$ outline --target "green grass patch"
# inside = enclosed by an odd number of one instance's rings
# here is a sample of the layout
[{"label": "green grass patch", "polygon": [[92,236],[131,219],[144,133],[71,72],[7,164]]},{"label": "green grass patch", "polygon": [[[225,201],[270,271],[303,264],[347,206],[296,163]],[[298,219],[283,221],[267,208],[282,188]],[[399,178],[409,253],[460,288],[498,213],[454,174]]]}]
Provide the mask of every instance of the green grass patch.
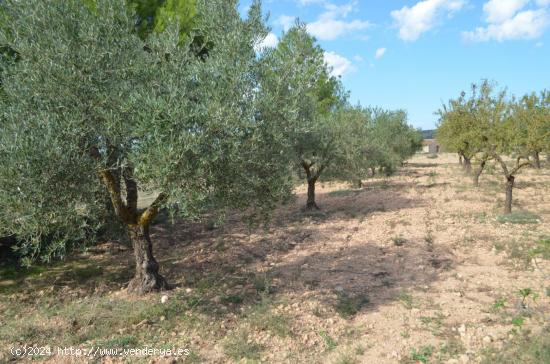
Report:
[{"label": "green grass patch", "polygon": [[344,318],[349,318],[353,316],[358,313],[361,309],[369,303],[369,298],[363,294],[351,296],[344,292],[337,292],[337,300],[334,308],[339,315]]},{"label": "green grass patch", "polygon": [[516,339],[506,343],[503,348],[498,350],[494,349],[485,350],[482,363],[487,364],[497,363],[502,364],[515,364],[519,363],[540,364],[546,364],[550,363],[550,327],[545,327],[539,335],[528,336],[526,335],[517,335]]},{"label": "green grass patch", "polygon": [[442,331],[444,317],[441,315],[437,315],[435,316],[423,316],[419,318],[419,319],[428,331],[429,330],[435,336],[439,336],[441,333],[441,329]]},{"label": "green grass patch", "polygon": [[488,214],[485,212],[474,213],[473,216],[474,220],[478,223],[485,223],[487,222]]},{"label": "green grass patch", "polygon": [[547,260],[550,260],[550,238],[545,238],[536,242],[536,247],[530,251],[531,256],[536,257],[540,257]]},{"label": "green grass patch", "polygon": [[520,328],[524,325],[525,319],[524,317],[520,315],[512,318],[511,323],[515,326]]},{"label": "green grass patch", "polygon": [[60,336],[63,332],[63,328],[45,324],[40,324],[29,321],[28,319],[24,320],[19,319],[6,323],[0,326],[0,341],[14,343],[18,342],[27,343],[33,343],[46,344],[51,342],[51,338]]},{"label": "green grass patch", "polygon": [[320,330],[319,335],[324,340],[326,348],[327,351],[331,351],[335,349],[338,345],[338,344],[335,339],[331,336],[325,331],[321,331]]},{"label": "green grass patch", "polygon": [[428,345],[423,347],[419,349],[413,348],[411,350],[410,357],[410,361],[415,363],[420,362],[425,364],[427,363],[434,352],[434,348],[432,345]]},{"label": "green grass patch", "polygon": [[503,310],[506,306],[506,299],[502,298],[497,300],[492,304],[490,311],[493,313],[497,313]]},{"label": "green grass patch", "polygon": [[292,319],[287,315],[274,313],[272,310],[273,304],[267,297],[263,297],[262,301],[258,304],[252,307],[250,312],[247,313],[247,318],[251,326],[261,331],[268,331],[279,337],[288,337],[292,336],[292,332],[290,324]]},{"label": "green grass patch", "polygon": [[252,341],[249,337],[249,334],[245,331],[241,331],[227,338],[224,344],[224,351],[227,356],[232,359],[236,361],[248,360],[249,361],[259,361],[261,358],[261,354],[265,348],[261,345]]},{"label": "green grass patch", "polygon": [[121,333],[117,340],[124,340],[124,331],[131,330],[139,325],[146,327],[145,333],[150,332],[151,326],[167,332],[177,326],[181,329],[192,328],[196,323],[196,316],[184,313],[188,310],[187,302],[181,298],[175,297],[164,304],[160,304],[157,297],[141,300],[132,301],[104,297],[100,298],[89,298],[68,303],[38,301],[32,309],[32,313],[25,315],[25,321],[14,317],[4,321],[0,329],[0,341],[11,342],[24,342],[62,346],[71,346],[94,342],[109,340],[114,333]]},{"label": "green grass patch", "polygon": [[524,211],[515,211],[505,215],[501,215],[497,217],[497,221],[501,223],[520,224],[536,224],[540,222],[540,217],[532,212]]},{"label": "green grass patch", "polygon": [[4,267],[0,266],[0,276],[3,279],[17,280],[27,278],[27,277],[36,276],[46,271],[48,267],[40,266],[32,266],[27,268],[25,267],[19,267],[10,265]]},{"label": "green grass patch", "polygon": [[413,296],[405,292],[401,292],[398,296],[398,300],[402,303],[404,307],[408,309],[412,309],[414,307]]},{"label": "green grass patch", "polygon": [[221,298],[221,302],[225,304],[237,304],[235,305],[241,304],[244,300],[242,296],[236,295],[228,295]]}]

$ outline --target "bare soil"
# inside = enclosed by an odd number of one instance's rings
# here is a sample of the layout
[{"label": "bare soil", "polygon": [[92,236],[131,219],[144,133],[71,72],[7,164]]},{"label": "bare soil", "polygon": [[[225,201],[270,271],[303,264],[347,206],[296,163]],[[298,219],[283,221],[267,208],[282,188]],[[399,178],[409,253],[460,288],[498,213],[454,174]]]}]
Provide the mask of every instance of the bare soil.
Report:
[{"label": "bare soil", "polygon": [[[108,243],[31,277],[0,279],[0,312],[10,312],[0,317],[0,350],[21,344],[82,346],[99,345],[107,341],[131,346],[171,346],[188,348],[193,354],[180,362],[355,363],[478,363],[510,345],[516,336],[536,336],[549,322],[549,262],[529,255],[537,240],[550,237],[550,169],[524,171],[517,179],[514,210],[534,214],[535,219],[526,223],[501,222],[504,195],[503,179],[496,167],[481,175],[481,187],[474,188],[469,177],[463,174],[454,155],[442,154],[432,159],[425,155],[414,156],[395,176],[367,179],[359,190],[344,183],[325,183],[317,187],[317,202],[322,211],[313,213],[302,212],[307,186],[298,187],[296,201],[278,209],[269,228],[251,229],[235,215],[222,228],[210,223],[158,223],[151,234],[162,273],[177,289],[141,298],[128,297],[122,288],[132,274],[132,253],[115,243]],[[78,307],[100,317],[105,301],[131,318],[104,316],[113,330],[92,331],[91,325],[104,325],[91,319],[83,323],[73,311]],[[95,362],[174,362],[172,358],[123,359],[102,357]],[[94,362],[87,358],[50,357],[49,362]],[[121,307],[136,307],[135,312],[152,306],[160,309],[133,316]],[[30,325],[39,333],[29,337],[26,331]],[[529,294],[524,299],[519,290],[529,288]],[[28,326],[21,327],[21,318],[27,320]],[[134,338],[125,344],[121,337]]]}]

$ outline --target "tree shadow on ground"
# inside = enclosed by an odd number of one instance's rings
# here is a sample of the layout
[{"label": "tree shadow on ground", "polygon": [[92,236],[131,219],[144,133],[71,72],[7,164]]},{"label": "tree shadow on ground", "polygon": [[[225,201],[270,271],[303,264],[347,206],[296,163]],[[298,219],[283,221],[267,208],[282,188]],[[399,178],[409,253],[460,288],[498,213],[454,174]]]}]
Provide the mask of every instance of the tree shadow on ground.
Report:
[{"label": "tree shadow on ground", "polygon": [[[356,225],[371,214],[417,207],[424,202],[417,200],[413,201],[390,189],[363,189],[331,198],[326,196],[321,199],[323,210],[319,215],[306,214],[297,212],[305,196],[298,196],[297,202],[278,211],[269,229],[250,229],[236,216],[231,216],[229,224],[213,230],[200,223],[155,226],[152,239],[157,243],[156,254],[168,280],[179,287],[189,287],[201,293],[204,308],[214,312],[216,305],[223,304],[236,308],[241,304],[258,300],[263,292],[293,292],[297,294],[305,290],[313,290],[324,296],[330,295],[333,290],[340,289],[351,294],[365,294],[369,296],[371,304],[379,304],[395,298],[399,292],[413,286],[427,284],[437,278],[438,271],[444,267],[449,267],[452,261],[448,253],[435,250],[426,250],[425,242],[410,241],[405,246],[381,248],[376,242],[366,241],[359,246],[345,247],[359,229]],[[342,240],[333,242],[341,247],[335,252],[329,239]],[[299,250],[307,256],[295,258],[294,250]],[[328,297],[325,303],[330,304]]]},{"label": "tree shadow on ground", "polygon": [[403,292],[428,285],[437,280],[441,271],[451,268],[455,259],[450,251],[431,246],[424,241],[409,240],[401,246],[382,244],[369,240],[350,246],[346,244],[358,229],[343,231],[342,227],[336,225],[323,229],[323,235],[332,236],[343,241],[317,241],[318,235],[315,225],[295,227],[282,231],[248,235],[243,231],[232,228],[221,234],[209,233],[195,235],[196,241],[176,250],[172,257],[164,245],[159,254],[169,280],[181,286],[190,287],[201,296],[202,305],[197,307],[210,313],[219,311],[220,305],[229,306],[229,312],[236,311],[240,304],[258,302],[263,292],[299,294],[312,291],[322,305],[335,306],[338,294],[343,292],[351,297],[368,297],[369,304],[364,309],[370,309],[398,299]]},{"label": "tree shadow on ground", "polygon": [[411,288],[417,288],[429,285],[435,281],[442,270],[446,270],[452,267],[454,259],[450,251],[439,249],[428,249],[424,243],[410,241],[402,246],[381,246],[373,242],[366,241],[362,245],[329,252],[316,252],[276,267],[274,273],[279,282],[284,282],[284,290],[298,290],[303,289],[318,292],[327,304],[334,305],[334,293],[343,292],[351,296],[365,296],[369,298],[368,308],[372,309],[379,305],[395,300],[404,292]]},{"label": "tree shadow on ground", "polygon": [[[162,274],[176,287],[192,289],[196,302],[193,307],[216,313],[221,306],[237,309],[240,305],[257,301],[264,292],[300,292],[306,289],[326,295],[337,288],[355,294],[368,294],[372,304],[380,304],[395,297],[398,291],[437,279],[437,265],[449,265],[444,253],[423,251],[422,242],[413,242],[407,246],[381,248],[374,242],[366,241],[359,246],[346,248],[336,253],[318,241],[319,234],[346,241],[358,231],[357,224],[374,214],[418,207],[427,202],[418,199],[412,200],[406,197],[407,189],[419,186],[405,182],[368,181],[361,189],[319,193],[319,201],[322,211],[317,214],[304,214],[299,210],[305,202],[305,194],[298,195],[295,202],[277,209],[270,227],[251,229],[241,218],[240,214],[230,215],[225,225],[219,227],[203,222],[178,221],[171,225],[166,218],[152,228],[152,238],[156,257],[160,264]],[[76,255],[58,268],[50,270],[42,276],[20,282],[27,285],[27,291],[36,292],[49,287],[53,295],[60,291],[76,291],[77,297],[122,289],[132,276],[134,263],[131,250],[110,247],[110,242],[106,248],[90,253]],[[308,251],[305,257],[297,258],[290,252],[306,246]]]}]

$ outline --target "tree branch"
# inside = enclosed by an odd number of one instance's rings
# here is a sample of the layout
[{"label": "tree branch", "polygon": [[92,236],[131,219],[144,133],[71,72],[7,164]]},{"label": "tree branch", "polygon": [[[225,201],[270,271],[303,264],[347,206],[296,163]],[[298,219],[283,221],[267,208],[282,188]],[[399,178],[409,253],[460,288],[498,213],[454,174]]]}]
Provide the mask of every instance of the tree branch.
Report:
[{"label": "tree branch", "polygon": [[510,175],[509,171],[507,166],[500,156],[495,152],[492,153],[494,159],[500,164],[506,177],[508,178]]},{"label": "tree branch", "polygon": [[514,175],[515,174],[522,168],[528,166],[533,166],[532,162],[528,161],[524,162],[520,164],[518,158],[518,163],[514,169],[512,169],[511,173],[510,171],[510,175]]},{"label": "tree branch", "polygon": [[134,179],[133,172],[133,167],[129,166],[125,166],[123,169],[123,176],[126,188],[126,204],[129,210],[136,214],[137,209],[138,193],[137,183]]},{"label": "tree branch", "polygon": [[138,224],[143,227],[147,227],[156,216],[160,207],[167,199],[168,195],[164,193],[160,193],[152,204],[140,215],[138,220]]},{"label": "tree branch", "polygon": [[130,224],[135,222],[135,212],[130,211],[123,201],[121,194],[120,187],[112,173],[108,170],[103,170],[99,172],[99,174],[102,180],[108,191],[114,208],[118,216],[126,223]]},{"label": "tree branch", "polygon": [[119,191],[121,186],[120,184],[122,182],[120,181],[121,173],[119,165],[119,154],[117,149],[107,138],[106,140],[107,148],[107,152],[106,157],[107,167],[111,172],[115,181],[117,184]]},{"label": "tree branch", "polygon": [[532,162],[528,160],[526,162],[520,163],[521,159],[525,157],[519,156],[516,160],[516,166],[511,170],[509,170],[506,164],[498,154],[498,153],[493,152],[492,155],[494,159],[498,161],[498,162],[501,166],[506,177],[508,178],[515,175],[521,168],[528,166],[533,166]]}]

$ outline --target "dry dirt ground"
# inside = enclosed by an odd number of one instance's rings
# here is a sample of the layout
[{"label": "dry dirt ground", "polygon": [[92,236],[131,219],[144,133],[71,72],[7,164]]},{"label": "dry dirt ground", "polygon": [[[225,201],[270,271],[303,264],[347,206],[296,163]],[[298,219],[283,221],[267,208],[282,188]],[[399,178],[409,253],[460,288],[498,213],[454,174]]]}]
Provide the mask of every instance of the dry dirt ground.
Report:
[{"label": "dry dirt ground", "polygon": [[[501,211],[504,196],[502,178],[496,167],[481,176],[481,186],[476,189],[462,172],[454,155],[441,155],[434,159],[422,154],[414,157],[396,176],[367,179],[360,190],[338,182],[318,186],[319,213],[305,213],[300,210],[305,201],[305,188],[297,189],[297,201],[279,208],[269,229],[250,229],[236,217],[220,228],[214,223],[158,223],[152,232],[162,272],[177,289],[141,298],[127,297],[122,288],[132,273],[132,253],[115,243],[107,243],[53,267],[37,269],[25,275],[13,274],[0,280],[0,362],[25,359],[10,357],[9,347],[27,344],[39,346],[188,348],[191,354],[181,358],[135,357],[39,357],[52,363],[75,362],[186,362],[225,363],[229,362],[306,363],[470,363],[502,361],[499,356],[525,339],[548,335],[550,299],[550,261],[532,257],[537,240],[550,238],[550,167],[540,171],[526,170],[518,178],[514,197],[516,214],[510,221],[502,220]],[[519,362],[537,362],[536,353]]]}]

